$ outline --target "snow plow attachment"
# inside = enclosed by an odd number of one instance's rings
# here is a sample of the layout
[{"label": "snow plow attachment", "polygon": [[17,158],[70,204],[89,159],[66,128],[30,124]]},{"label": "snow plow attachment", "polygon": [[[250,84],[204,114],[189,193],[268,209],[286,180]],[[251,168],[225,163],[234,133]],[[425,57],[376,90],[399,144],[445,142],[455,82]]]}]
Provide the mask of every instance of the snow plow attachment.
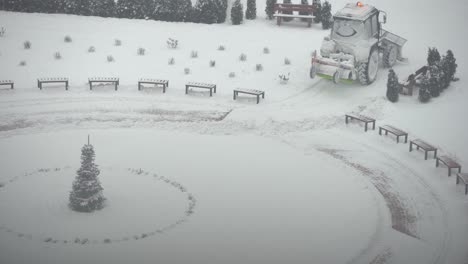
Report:
[{"label": "snow plow attachment", "polygon": [[314,79],[317,76],[323,78],[332,80],[334,83],[345,82],[351,82],[355,81],[357,77],[355,68],[353,62],[354,60],[353,56],[345,54],[339,54],[332,58],[325,58],[317,56],[317,51],[313,52],[311,67],[310,72],[310,78]]}]

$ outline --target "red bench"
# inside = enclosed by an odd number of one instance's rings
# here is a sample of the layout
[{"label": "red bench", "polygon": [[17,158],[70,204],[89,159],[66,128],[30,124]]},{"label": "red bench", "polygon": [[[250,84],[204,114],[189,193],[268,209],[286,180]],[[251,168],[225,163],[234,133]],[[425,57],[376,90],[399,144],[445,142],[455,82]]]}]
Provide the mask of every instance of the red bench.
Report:
[{"label": "red bench", "polygon": [[428,152],[433,151],[434,153],[434,158],[438,157],[437,156],[437,148],[436,148],[422,140],[418,139],[410,141],[410,147],[409,151],[411,152],[413,149],[413,145],[415,145],[419,151],[419,148],[423,149],[425,153],[425,160],[427,160],[428,156]]},{"label": "red bench", "polygon": [[0,86],[5,85],[7,85],[11,88],[9,89],[14,89],[14,82],[11,80],[0,80]]},{"label": "red bench", "polygon": [[397,139],[397,143],[399,143],[399,138],[400,136],[404,136],[405,138],[405,143],[407,143],[408,137],[408,133],[401,130],[392,126],[388,125],[384,125],[384,126],[379,127],[379,135],[382,135],[382,130],[385,131],[385,135],[388,135],[388,133],[394,134],[395,135]]},{"label": "red bench", "polygon": [[[274,5],[274,10],[275,14],[273,16],[277,18],[277,25],[280,26],[283,19],[284,18],[299,18],[303,19],[308,22],[308,27],[311,27],[312,22],[315,17],[312,15],[315,11],[315,7],[313,5],[301,4],[290,4],[278,3]],[[293,14],[294,11],[299,12],[299,14]]]},{"label": "red bench", "polygon": [[345,115],[345,123],[348,124],[350,119],[353,120],[357,120],[363,122],[365,125],[365,130],[367,133],[368,128],[368,124],[371,123],[373,124],[373,128],[371,129],[375,130],[375,119],[363,115],[351,113]]},{"label": "red bench", "polygon": [[461,165],[449,157],[447,156],[441,156],[436,158],[436,167],[439,167],[439,163],[441,162],[447,166],[448,170],[448,176],[451,176],[451,169],[458,169],[459,174],[461,171]]}]

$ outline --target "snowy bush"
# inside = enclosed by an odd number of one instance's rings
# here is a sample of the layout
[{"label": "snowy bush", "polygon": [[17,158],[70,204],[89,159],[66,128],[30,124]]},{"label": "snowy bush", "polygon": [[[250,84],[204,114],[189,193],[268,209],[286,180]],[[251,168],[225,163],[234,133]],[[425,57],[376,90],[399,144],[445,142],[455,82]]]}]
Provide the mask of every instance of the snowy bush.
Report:
[{"label": "snowy bush", "polygon": [[240,0],[235,0],[235,1],[232,6],[231,11],[231,21],[233,25],[240,25],[243,21],[244,12],[243,11],[243,6]]},{"label": "snowy bush", "polygon": [[442,87],[443,89],[447,88],[450,84],[451,81],[456,81],[455,75],[457,66],[456,61],[456,60],[452,51],[448,50],[446,54],[442,59],[440,63],[440,68],[443,74],[443,77],[441,81],[442,83]]},{"label": "snowy bush", "polygon": [[287,84],[290,78],[290,73],[286,74],[279,74],[279,79],[281,84]]},{"label": "snowy bush", "polygon": [[137,54],[137,55],[142,56],[146,55],[145,54],[145,49],[140,47],[139,49],[138,47]]},{"label": "snowy bush", "polygon": [[71,37],[67,35],[67,36],[64,37],[64,42],[69,43],[73,42],[72,41],[72,38]]},{"label": "snowy bush", "polygon": [[263,71],[263,67],[262,64],[256,64],[256,71]]},{"label": "snowy bush", "polygon": [[169,59],[168,62],[169,65],[174,65],[175,64],[175,60],[173,57]]},{"label": "snowy bush", "polygon": [[312,15],[314,16],[314,22],[317,23],[319,23],[323,20],[321,19],[322,7],[321,2],[316,0],[313,0],[312,6],[313,4],[314,8],[314,11]]},{"label": "snowy bush", "polygon": [[187,75],[191,73],[190,69],[189,68],[185,68],[184,71],[185,74]]},{"label": "snowy bush", "polygon": [[107,244],[111,243],[111,240],[107,238],[102,241]]},{"label": "snowy bush", "polygon": [[94,46],[90,46],[88,49],[89,54],[90,53],[94,53],[96,50]]},{"label": "snowy bush", "polygon": [[419,93],[418,98],[420,102],[425,103],[429,101],[431,97],[431,95],[429,91],[425,87],[421,87],[419,90]]},{"label": "snowy bush", "polygon": [[29,41],[26,41],[23,43],[24,49],[30,49],[32,45],[33,44]]},{"label": "snowy bush", "polygon": [[122,45],[122,41],[119,39],[115,39],[114,41],[114,45],[117,46],[121,46]]},{"label": "snowy bush", "polygon": [[263,49],[263,53],[265,54],[269,54],[270,52],[269,48],[268,47],[264,47]]},{"label": "snowy bush", "polygon": [[7,30],[3,27],[1,27],[0,30],[0,37],[3,37],[5,35],[6,31]]},{"label": "snowy bush", "polygon": [[175,49],[178,47],[178,40],[170,38],[166,41],[168,48]]},{"label": "snowy bush", "polygon": [[26,66],[26,61],[20,61],[19,66]]},{"label": "snowy bush", "polygon": [[429,47],[428,52],[427,62],[429,66],[437,65],[441,60],[441,58],[440,54],[437,49],[438,48],[430,48]]},{"label": "snowy bush", "polygon": [[229,78],[235,78],[236,76],[235,72],[230,72],[229,74]]},{"label": "snowy bush", "polygon": [[56,52],[54,53],[54,57],[56,60],[60,60],[62,57],[60,52]]},{"label": "snowy bush", "polygon": [[110,63],[115,61],[114,57],[112,55],[108,55],[107,58],[107,62],[109,62]]},{"label": "snowy bush", "polygon": [[192,51],[191,52],[191,58],[198,58],[198,52],[194,50]]},{"label": "snowy bush", "polygon": [[284,64],[286,65],[290,65],[291,63],[290,59],[289,58],[285,58],[284,60]]},{"label": "snowy bush", "polygon": [[225,50],[225,46],[224,45],[220,45],[218,48],[218,51],[224,51]]},{"label": "snowy bush", "polygon": [[216,61],[214,60],[210,60],[209,65],[211,67],[215,67],[216,65]]},{"label": "snowy bush", "polygon": [[242,61],[246,61],[247,59],[247,55],[243,53],[239,56],[239,60]]}]

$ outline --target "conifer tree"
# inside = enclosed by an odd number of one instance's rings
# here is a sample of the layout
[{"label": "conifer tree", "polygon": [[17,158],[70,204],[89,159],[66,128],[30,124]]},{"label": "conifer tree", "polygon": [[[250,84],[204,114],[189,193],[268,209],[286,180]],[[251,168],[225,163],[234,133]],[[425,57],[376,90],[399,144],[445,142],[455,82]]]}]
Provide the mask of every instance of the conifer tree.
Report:
[{"label": "conifer tree", "polygon": [[[118,0],[115,10],[116,16],[122,18],[141,19],[146,17],[147,11],[148,13],[147,7],[145,7],[145,0]],[[81,0],[84,1],[89,1],[87,0]]]},{"label": "conifer tree", "polygon": [[331,4],[327,1],[325,1],[321,9],[321,16],[322,28],[325,29],[330,29],[332,23]]},{"label": "conifer tree", "polygon": [[247,5],[245,18],[251,20],[257,19],[256,18],[256,0],[247,0]]},{"label": "conifer tree", "polygon": [[168,21],[185,21],[187,17],[191,7],[191,3],[186,0],[157,0],[154,8],[154,12],[151,17],[157,20]]},{"label": "conifer tree", "polygon": [[273,19],[274,11],[274,6],[277,2],[277,0],[266,0],[266,4],[265,11],[268,19],[271,20]]},{"label": "conifer tree", "polygon": [[228,4],[228,0],[216,0],[216,7],[218,11],[218,14],[217,23],[223,23],[227,20],[226,19]]},{"label": "conifer tree", "polygon": [[393,69],[390,69],[389,71],[387,85],[387,91],[386,95],[389,101],[393,102],[397,102],[399,97],[400,84],[399,83],[398,78],[396,74]]},{"label": "conifer tree", "polygon": [[242,23],[243,19],[243,6],[240,0],[236,0],[233,4],[232,8],[231,9],[231,20],[233,25],[238,25]]},{"label": "conifer tree", "polygon": [[[284,17],[280,19],[284,20],[282,21],[288,22],[293,20],[293,18],[291,17]],[[283,3],[286,4],[290,4],[292,3],[291,0],[283,0]],[[293,14],[293,12],[291,11],[284,11],[281,13],[286,14]]]},{"label": "conifer tree", "polygon": [[455,59],[452,51],[448,50],[446,54],[442,59],[440,63],[440,66],[442,74],[442,88],[444,89],[446,88],[451,84],[449,83],[455,79],[456,67],[457,69],[456,59]]},{"label": "conifer tree", "polygon": [[220,20],[218,19],[219,11],[217,8],[217,0],[197,0],[197,1],[194,8],[193,17],[194,22],[200,23],[211,24],[216,23]]},{"label": "conifer tree", "polygon": [[322,21],[321,16],[322,9],[322,5],[320,0],[313,0],[313,4],[314,10],[313,14],[314,16],[314,22],[316,23],[320,23]]},{"label": "conifer tree", "polygon": [[100,172],[97,165],[94,163],[95,155],[94,149],[92,145],[88,143],[82,147],[81,162],[81,166],[77,171],[77,175],[73,183],[69,198],[69,205],[72,210],[80,212],[90,212],[101,209],[103,208],[105,199],[102,193],[103,189],[98,178]]},{"label": "conifer tree", "polygon": [[441,58],[441,57],[437,49],[438,48],[429,48],[428,50],[428,54],[427,61],[429,66],[437,65],[440,62]]},{"label": "conifer tree", "polygon": [[[307,0],[301,0],[301,4],[304,5],[308,5],[309,3],[309,1]],[[300,10],[299,15],[313,15],[308,13],[308,12],[301,11]],[[305,18],[300,19],[303,21],[304,21],[308,20]]]}]

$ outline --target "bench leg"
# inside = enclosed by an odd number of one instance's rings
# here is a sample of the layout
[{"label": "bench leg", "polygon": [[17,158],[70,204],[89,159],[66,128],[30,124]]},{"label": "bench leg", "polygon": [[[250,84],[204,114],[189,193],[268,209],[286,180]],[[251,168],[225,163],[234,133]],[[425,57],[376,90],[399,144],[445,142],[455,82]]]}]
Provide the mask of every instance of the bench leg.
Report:
[{"label": "bench leg", "polygon": [[438,157],[437,156],[437,150],[435,150],[434,153],[434,158]]},{"label": "bench leg", "polygon": [[236,93],[237,92],[233,91],[233,100],[236,100]]},{"label": "bench leg", "polygon": [[348,124],[348,116],[345,116],[345,123]]},{"label": "bench leg", "polygon": [[265,93],[263,91],[262,96],[263,100],[265,97]]},{"label": "bench leg", "polygon": [[412,144],[414,143],[410,142],[409,151],[410,153],[412,150]]},{"label": "bench leg", "polygon": [[407,143],[408,139],[408,135],[405,135],[405,145]]},{"label": "bench leg", "polygon": [[427,160],[428,156],[428,151],[425,151],[425,160]]},{"label": "bench leg", "polygon": [[380,126],[379,131],[379,135],[382,135],[382,128]]},{"label": "bench leg", "polygon": [[459,178],[460,180],[459,176],[457,176],[456,181],[456,185],[460,184],[459,183]]},{"label": "bench leg", "polygon": [[399,136],[397,136],[397,145],[399,142]]},{"label": "bench leg", "polygon": [[458,170],[460,174],[461,172],[461,167],[457,168],[460,170]]},{"label": "bench leg", "polygon": [[119,90],[118,89],[118,83],[115,83],[115,91]]},{"label": "bench leg", "polygon": [[186,84],[185,93],[186,94],[188,94],[188,86]]},{"label": "bench leg", "polygon": [[66,85],[66,90],[68,90],[69,86],[69,82],[67,80]]},{"label": "bench leg", "polygon": [[141,89],[141,84],[142,83],[138,82],[138,91],[142,90]]},{"label": "bench leg", "polygon": [[448,167],[448,177],[452,176],[451,175],[451,169],[452,168]]},{"label": "bench leg", "polygon": [[375,130],[375,121],[371,122],[373,123],[373,130]]},{"label": "bench leg", "polygon": [[436,168],[439,167],[439,159],[436,159]]},{"label": "bench leg", "polygon": [[213,91],[213,89],[210,89],[210,97],[212,97]]},{"label": "bench leg", "polygon": [[468,193],[468,184],[465,184],[465,195],[467,195]]},{"label": "bench leg", "polygon": [[166,91],[166,89],[168,85],[163,85],[163,93],[167,92]]},{"label": "bench leg", "polygon": [[365,132],[367,132],[368,128],[368,123],[366,121],[365,126]]},{"label": "bench leg", "polygon": [[11,86],[11,89],[14,89],[14,84],[12,82]]},{"label": "bench leg", "polygon": [[388,135],[388,131],[385,131],[385,135]]},{"label": "bench leg", "polygon": [[281,18],[279,17],[277,17],[277,25],[280,26],[281,24]]},{"label": "bench leg", "polygon": [[89,82],[89,85],[91,91],[92,89],[92,82]]},{"label": "bench leg", "polygon": [[215,84],[214,89],[214,93],[218,92],[217,91],[217,88]]},{"label": "bench leg", "polygon": [[261,96],[257,95],[257,104],[259,104],[260,97]]}]

